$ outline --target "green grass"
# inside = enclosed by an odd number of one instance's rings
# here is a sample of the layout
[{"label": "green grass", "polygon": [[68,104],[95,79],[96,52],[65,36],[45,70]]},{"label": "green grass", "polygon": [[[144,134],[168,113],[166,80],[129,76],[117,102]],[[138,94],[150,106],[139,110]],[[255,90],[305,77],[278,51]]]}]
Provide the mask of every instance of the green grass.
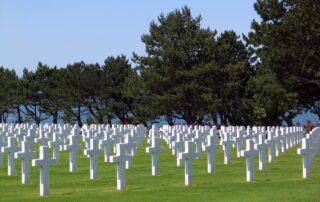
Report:
[{"label": "green grass", "polygon": [[[245,169],[245,158],[236,158],[234,148],[232,152],[231,164],[227,165],[223,165],[223,152],[220,148],[216,155],[216,169],[214,174],[208,174],[206,166],[206,154],[200,159],[194,161],[194,173],[192,186],[184,186],[184,167],[176,167],[176,160],[167,146],[163,142],[161,143],[165,148],[164,152],[160,154],[160,176],[155,177],[151,176],[151,154],[145,154],[146,140],[138,150],[136,156],[134,156],[131,169],[126,171],[127,187],[126,191],[116,191],[116,165],[103,162],[102,154],[99,159],[99,172],[98,179],[94,180],[89,180],[89,159],[85,157],[79,151],[78,164],[78,169],[76,173],[68,173],[68,152],[62,152],[60,156],[60,165],[50,166],[50,195],[43,197],[39,197],[39,168],[31,167],[31,184],[21,185],[20,166],[20,159],[17,163],[17,172],[15,176],[7,176],[7,167],[0,168],[0,201],[89,201],[320,201],[320,159],[316,159],[311,174],[311,178],[306,180],[302,180],[302,175],[301,156],[296,154],[297,147],[291,149],[277,158],[271,164],[267,164],[266,170],[262,171],[258,171],[257,166],[257,159],[255,159],[255,181],[250,183],[246,182]],[[6,154],[4,161],[6,164]]]}]

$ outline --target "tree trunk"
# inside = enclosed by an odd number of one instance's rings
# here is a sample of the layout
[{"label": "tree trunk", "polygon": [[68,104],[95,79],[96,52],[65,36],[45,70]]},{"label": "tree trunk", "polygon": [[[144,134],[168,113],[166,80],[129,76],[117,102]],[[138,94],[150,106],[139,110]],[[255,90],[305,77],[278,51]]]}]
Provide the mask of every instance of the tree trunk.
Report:
[{"label": "tree trunk", "polygon": [[192,118],[192,113],[188,110],[187,109],[183,115],[183,118],[187,124],[188,125],[193,125],[196,121],[196,120],[193,116]]},{"label": "tree trunk", "polygon": [[292,126],[293,126],[293,119],[295,115],[291,114],[293,115],[284,116],[283,119],[287,124],[289,127]]},{"label": "tree trunk", "polygon": [[99,124],[103,124],[103,117],[104,116],[100,115],[99,114],[98,119]]},{"label": "tree trunk", "polygon": [[81,106],[78,106],[77,117],[78,124],[80,128],[83,126],[81,118]]},{"label": "tree trunk", "polygon": [[108,116],[107,117],[107,121],[110,126],[112,126],[112,117]]},{"label": "tree trunk", "polygon": [[20,125],[22,122],[21,112],[20,105],[19,105],[16,107],[17,111],[17,119],[19,120],[17,120]]},{"label": "tree trunk", "polygon": [[289,127],[293,126],[293,122],[291,117],[290,117],[285,120],[287,124]]},{"label": "tree trunk", "polygon": [[119,114],[116,114],[116,115],[119,119],[121,123],[122,124],[126,124],[126,119],[123,115]]},{"label": "tree trunk", "polygon": [[53,124],[57,124],[58,120],[58,111],[54,111],[56,112],[53,112]]},{"label": "tree trunk", "polygon": [[174,119],[172,115],[171,114],[167,114],[165,120],[166,118],[167,123],[171,126],[174,126],[175,122],[174,124]]},{"label": "tree trunk", "polygon": [[218,123],[217,114],[215,113],[211,113],[211,117],[212,119],[213,125],[217,125]]},{"label": "tree trunk", "polygon": [[191,117],[187,117],[183,119],[185,120],[187,125],[189,126],[194,124],[194,121],[189,118]]},{"label": "tree trunk", "polygon": [[203,123],[203,119],[201,118],[196,121],[198,125],[199,125],[203,126],[204,124]]},{"label": "tree trunk", "polygon": [[39,127],[40,123],[41,123],[41,119],[39,118],[40,119],[36,118],[35,121],[38,127]]},{"label": "tree trunk", "polygon": [[148,123],[146,121],[142,121],[142,124],[147,128],[149,128]]},{"label": "tree trunk", "polygon": [[221,124],[227,126],[227,120],[225,116],[221,114],[220,113]]}]

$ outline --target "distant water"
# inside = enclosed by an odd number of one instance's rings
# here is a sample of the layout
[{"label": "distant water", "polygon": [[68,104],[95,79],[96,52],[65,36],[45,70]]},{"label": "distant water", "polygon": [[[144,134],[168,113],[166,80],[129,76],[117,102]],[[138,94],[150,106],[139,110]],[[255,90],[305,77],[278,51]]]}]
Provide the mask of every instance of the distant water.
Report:
[{"label": "distant water", "polygon": [[293,120],[294,124],[297,125],[297,123],[301,123],[299,124],[302,125],[304,124],[308,122],[306,121],[310,121],[315,124],[319,124],[320,122],[320,121],[317,115],[313,113],[309,112],[305,112],[307,113],[304,113],[295,117]]},{"label": "distant water", "polygon": [[[308,122],[306,121],[310,121],[315,124],[320,124],[320,121],[317,115],[313,113],[309,112],[306,112],[297,116],[293,119],[293,124],[296,125],[302,125],[306,123]],[[159,119],[159,122],[155,125],[159,126],[167,124],[167,122],[163,119]],[[180,119],[177,119],[176,122],[176,124],[185,124],[185,121]],[[285,121],[284,123],[283,121],[283,125],[286,125]]]},{"label": "distant water", "polygon": [[[317,115],[313,113],[309,112],[306,112],[302,114],[297,116],[293,119],[293,122],[296,126],[299,122],[300,125],[306,124],[308,120],[315,124],[320,124],[320,121]],[[167,123],[164,118],[162,118],[156,120],[155,125],[159,127],[160,126],[167,124]],[[9,123],[13,123],[16,121],[16,117],[13,115],[9,115],[8,119],[7,117],[7,122]],[[186,124],[184,120],[180,119],[176,119],[175,122],[175,124]],[[49,118],[43,121],[42,123],[52,123],[52,117],[49,117]],[[111,123],[116,124],[120,122],[118,119],[113,119]],[[82,119],[84,124],[86,122],[87,118],[87,116],[83,116]],[[62,124],[64,123],[62,119],[58,119],[58,124]],[[283,121],[283,125],[286,125],[285,121],[284,123]]]}]

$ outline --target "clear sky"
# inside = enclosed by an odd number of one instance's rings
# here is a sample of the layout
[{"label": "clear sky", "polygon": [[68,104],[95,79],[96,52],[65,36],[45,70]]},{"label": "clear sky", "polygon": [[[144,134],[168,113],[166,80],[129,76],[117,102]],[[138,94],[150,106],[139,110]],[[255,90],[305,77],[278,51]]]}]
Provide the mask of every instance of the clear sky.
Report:
[{"label": "clear sky", "polygon": [[[0,66],[8,68],[14,68],[20,76],[24,67],[32,70],[36,69],[38,61],[53,66],[64,67],[68,64],[82,60],[88,63],[101,63],[109,56],[123,54],[131,58],[133,52],[144,55],[144,45],[140,39],[141,35],[148,32],[150,22],[158,17],[162,13],[167,13],[185,5],[189,6],[194,16],[202,15],[202,26],[215,29],[219,32],[232,29],[236,31],[239,35],[248,33],[253,19],[260,20],[253,7],[255,0],[134,0],[55,0],[0,0]],[[319,121],[314,114],[306,113],[295,118],[295,122],[305,123],[306,120]]]},{"label": "clear sky", "polygon": [[144,45],[141,41],[141,35],[148,32],[150,22],[158,17],[162,13],[167,13],[185,5],[190,6],[193,16],[202,15],[202,26],[215,29],[219,32],[232,29],[240,35],[250,31],[250,24],[253,19],[259,19],[253,7],[255,0],[191,0],[187,1],[177,0],[98,0],[0,0],[0,66],[8,68],[14,68],[20,76],[24,67],[34,71],[39,61],[52,66],[64,67],[68,64],[82,60],[88,63],[103,63],[106,57],[113,55],[124,54],[130,58],[133,52],[144,55]]}]

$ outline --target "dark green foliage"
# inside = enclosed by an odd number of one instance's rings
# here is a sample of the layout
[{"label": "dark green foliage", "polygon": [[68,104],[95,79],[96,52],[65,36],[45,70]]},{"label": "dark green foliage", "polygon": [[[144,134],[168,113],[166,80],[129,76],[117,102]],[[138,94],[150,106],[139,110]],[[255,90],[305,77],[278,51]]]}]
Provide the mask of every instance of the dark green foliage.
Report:
[{"label": "dark green foliage", "polygon": [[[122,124],[127,124],[132,122],[132,117],[131,119],[132,114],[133,100],[134,98],[125,94],[124,91],[127,85],[126,80],[134,74],[133,70],[129,62],[124,55],[116,57],[108,57],[105,61],[103,68],[104,76],[104,80],[105,82],[103,86],[107,86],[109,90],[109,95],[107,98],[110,104],[110,109],[114,115],[115,114]],[[134,83],[130,85],[135,85]]]},{"label": "dark green foliage", "polygon": [[296,94],[298,102],[291,103],[291,111],[298,111],[301,106],[305,107],[319,101],[320,93],[320,39],[320,1],[292,0],[259,0],[254,4],[255,9],[263,20],[260,22],[253,21],[252,25],[253,31],[249,33],[248,41],[251,43],[258,60],[263,64],[263,67],[273,74],[277,79],[280,85],[292,94]]},{"label": "dark green foliage", "polygon": [[45,65],[42,65],[42,63],[39,63],[36,72],[32,72],[27,70],[28,69],[24,69],[22,79],[22,84],[23,100],[24,98],[23,105],[25,111],[21,111],[23,112],[37,124],[41,124],[41,121],[45,120],[49,117],[48,116],[40,110],[41,106],[45,100],[46,99],[44,91],[46,91],[45,86],[46,88],[45,84],[49,78],[48,71],[49,73],[49,67]]},{"label": "dark green foliage", "polygon": [[8,114],[12,112],[13,112],[14,108],[13,103],[17,103],[19,98],[17,94],[17,89],[19,84],[17,75],[16,74],[14,70],[11,70],[0,67],[0,122],[7,122]]},{"label": "dark green foliage", "polygon": [[219,114],[223,124],[227,124],[227,120],[231,124],[237,125],[242,124],[248,124],[248,115],[247,109],[244,104],[243,98],[244,98],[247,83],[252,74],[252,70],[249,64],[249,54],[245,46],[234,31],[225,31],[218,37],[215,52],[215,61],[218,67],[213,74],[213,79],[211,85],[209,85],[218,101],[215,112]]},{"label": "dark green foliage", "polygon": [[62,81],[62,76],[60,71],[56,67],[52,68],[51,69],[47,66],[44,67],[38,68],[35,73],[39,75],[41,81],[40,90],[43,96],[42,102],[40,104],[40,111],[47,114],[48,115],[52,116],[53,120],[53,123],[57,123],[59,117],[58,116],[58,112],[63,109],[62,108],[62,104],[64,103],[63,90],[61,85]]},{"label": "dark green foliage", "polygon": [[147,90],[154,108],[158,114],[165,115],[170,124],[174,124],[174,118],[179,117],[185,120],[187,124],[201,123],[204,115],[206,114],[206,106],[202,99],[202,95],[208,93],[201,83],[200,77],[206,75],[215,66],[211,63],[213,56],[213,48],[215,40],[214,38],[216,33],[200,27],[201,16],[193,18],[189,8],[185,7],[180,10],[175,10],[167,15],[161,14],[158,18],[159,23],[151,22],[149,33],[142,36],[142,40],[146,46],[147,57],[135,55],[135,61],[138,62],[142,77],[146,83]]},{"label": "dark green foliage", "polygon": [[88,112],[86,105],[90,96],[95,94],[95,88],[91,88],[95,86],[95,82],[99,81],[99,77],[97,78],[95,77],[96,73],[95,65],[87,65],[83,62],[78,62],[67,66],[67,68],[62,70],[64,73],[63,95],[65,101],[63,105],[64,115],[64,120],[68,122],[73,122],[77,123],[81,127],[83,124],[83,116],[87,116]]},{"label": "dark green foliage", "polygon": [[248,106],[251,106],[247,109],[249,114],[251,114],[250,120],[251,124],[266,125],[281,125],[281,118],[285,113],[289,111],[290,107],[296,102],[296,97],[294,93],[287,92],[279,83],[275,75],[268,73],[259,74],[251,78],[248,84],[247,89],[246,96],[252,98],[246,100]]}]

